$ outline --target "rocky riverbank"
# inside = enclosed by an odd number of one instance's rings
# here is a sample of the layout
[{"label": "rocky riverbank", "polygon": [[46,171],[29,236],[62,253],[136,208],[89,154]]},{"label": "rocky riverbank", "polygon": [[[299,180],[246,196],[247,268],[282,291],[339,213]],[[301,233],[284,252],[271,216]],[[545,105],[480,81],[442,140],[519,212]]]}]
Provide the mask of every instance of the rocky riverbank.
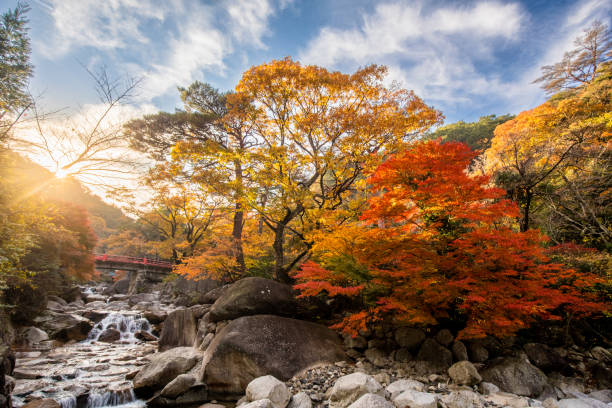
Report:
[{"label": "rocky riverbank", "polygon": [[36,326],[21,328],[18,332],[15,368],[5,367],[5,390],[12,390],[14,407],[77,408],[125,405],[159,407],[301,407],[359,408],[364,407],[448,407],[612,407],[612,350],[599,346],[559,345],[551,335],[546,342],[526,342],[516,338],[500,340],[489,338],[472,341],[459,341],[451,330],[426,331],[407,327],[379,327],[355,337],[342,337],[324,326],[297,318],[302,308],[288,286],[260,278],[246,278],[230,286],[220,286],[212,282],[175,282],[150,293],[126,294],[127,285],[86,289],[72,302],[52,298],[46,312],[36,320]]}]

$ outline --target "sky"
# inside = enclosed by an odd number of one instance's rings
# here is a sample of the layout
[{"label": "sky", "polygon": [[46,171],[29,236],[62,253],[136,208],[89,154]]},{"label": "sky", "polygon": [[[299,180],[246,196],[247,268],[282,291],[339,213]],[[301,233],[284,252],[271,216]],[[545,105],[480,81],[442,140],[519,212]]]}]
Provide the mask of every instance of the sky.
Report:
[{"label": "sky", "polygon": [[[159,110],[171,111],[181,106],[176,86],[186,86],[196,80],[205,81],[222,90],[233,89],[242,73],[251,66],[288,56],[305,63],[347,72],[372,63],[386,65],[389,71],[387,82],[397,81],[405,88],[412,89],[429,104],[443,112],[448,124],[458,120],[473,121],[484,115],[514,113],[531,108],[544,101],[546,96],[533,80],[538,77],[541,66],[559,61],[565,51],[571,49],[574,38],[595,19],[610,23],[612,0],[443,1],[433,0],[386,0],[380,1],[336,0],[29,0],[33,63],[36,71],[31,83],[32,93],[40,97],[47,109],[71,109],[75,112],[98,103],[93,83],[85,68],[95,71],[104,66],[113,77],[142,79],[128,112],[132,115]],[[0,11],[15,7],[16,1],[2,0]]]}]

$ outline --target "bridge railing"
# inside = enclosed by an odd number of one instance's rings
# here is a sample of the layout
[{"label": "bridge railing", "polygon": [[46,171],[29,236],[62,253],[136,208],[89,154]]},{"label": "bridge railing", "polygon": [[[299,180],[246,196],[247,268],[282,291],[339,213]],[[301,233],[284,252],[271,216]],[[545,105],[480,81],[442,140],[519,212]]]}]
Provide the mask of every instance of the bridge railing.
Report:
[{"label": "bridge railing", "polygon": [[148,258],[141,258],[135,257],[123,256],[104,254],[95,254],[95,260],[101,262],[106,262],[123,263],[134,264],[147,265],[166,268],[170,269],[173,267],[173,263],[171,262],[159,260]]}]

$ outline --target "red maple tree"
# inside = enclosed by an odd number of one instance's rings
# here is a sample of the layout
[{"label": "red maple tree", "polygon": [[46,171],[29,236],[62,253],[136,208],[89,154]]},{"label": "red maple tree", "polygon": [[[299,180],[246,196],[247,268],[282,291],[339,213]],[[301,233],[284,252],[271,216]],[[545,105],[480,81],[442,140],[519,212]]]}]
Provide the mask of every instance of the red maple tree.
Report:
[{"label": "red maple tree", "polygon": [[484,175],[469,175],[466,169],[476,154],[465,143],[417,142],[407,150],[394,156],[378,167],[368,181],[373,194],[359,221],[316,236],[313,261],[307,262],[295,275],[301,296],[314,296],[323,292],[330,296],[361,296],[365,308],[349,315],[336,326],[354,335],[372,322],[388,319],[404,324],[436,324],[441,319],[453,318],[465,323],[459,338],[473,338],[487,335],[504,336],[526,327],[537,319],[559,319],[560,310],[570,310],[577,315],[600,312],[608,306],[598,302],[588,289],[600,280],[597,276],[580,273],[550,261],[545,251],[546,238],[537,231],[518,232],[513,226],[519,212],[515,204],[504,198],[506,191],[489,186],[489,177]]}]

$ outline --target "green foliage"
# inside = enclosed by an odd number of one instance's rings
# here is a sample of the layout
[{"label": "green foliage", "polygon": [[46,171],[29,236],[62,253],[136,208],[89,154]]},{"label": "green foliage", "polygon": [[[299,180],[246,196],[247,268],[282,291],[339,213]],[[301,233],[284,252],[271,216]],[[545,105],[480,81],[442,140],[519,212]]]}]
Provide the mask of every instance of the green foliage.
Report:
[{"label": "green foliage", "polygon": [[429,134],[425,137],[431,140],[440,139],[445,142],[456,141],[464,143],[476,150],[484,150],[488,148],[493,137],[493,133],[496,126],[513,118],[515,116],[508,114],[499,116],[493,115],[484,116],[475,122],[467,122],[461,121],[444,126]]}]

